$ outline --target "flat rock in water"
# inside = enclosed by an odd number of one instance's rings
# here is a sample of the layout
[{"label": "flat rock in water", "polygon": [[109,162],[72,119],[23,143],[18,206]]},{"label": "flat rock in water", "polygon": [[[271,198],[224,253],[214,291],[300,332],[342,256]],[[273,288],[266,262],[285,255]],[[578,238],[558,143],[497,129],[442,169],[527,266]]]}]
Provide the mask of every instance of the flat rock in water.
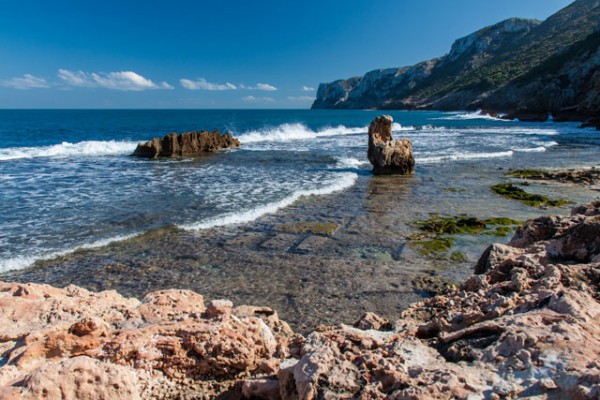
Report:
[{"label": "flat rock in water", "polygon": [[219,131],[207,132],[209,131],[193,131],[179,134],[172,133],[160,138],[155,138],[143,144],[139,144],[132,155],[139,157],[151,158],[166,157],[183,157],[203,155],[209,153],[213,153],[226,148],[234,148],[239,147],[240,143],[238,139],[232,137],[230,133],[226,133],[221,135]]}]

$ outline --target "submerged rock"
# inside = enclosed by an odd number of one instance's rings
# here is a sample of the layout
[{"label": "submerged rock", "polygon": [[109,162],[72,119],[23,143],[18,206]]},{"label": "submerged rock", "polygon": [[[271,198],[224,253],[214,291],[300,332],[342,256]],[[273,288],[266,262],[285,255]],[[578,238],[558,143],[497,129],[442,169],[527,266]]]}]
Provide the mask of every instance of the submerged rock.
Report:
[{"label": "submerged rock", "polygon": [[294,399],[397,399],[540,398],[599,399],[600,393],[600,200],[573,209],[571,216],[538,218],[524,223],[508,245],[490,245],[476,265],[475,274],[459,287],[449,286],[444,293],[410,306],[394,324],[372,313],[365,314],[354,325],[320,326],[305,338],[292,332],[270,307],[233,306],[229,301],[214,300],[205,305],[203,297],[187,290],[165,290],[148,294],[142,301],[124,298],[113,291],[94,293],[74,286],[58,289],[47,285],[0,283],[0,399],[79,398],[207,399],[211,398]]},{"label": "submerged rock", "polygon": [[412,147],[412,143],[407,139],[394,140],[392,136],[392,126],[393,120],[391,116],[387,115],[383,115],[376,118],[371,122],[368,132],[369,137],[368,148],[368,158],[372,165],[374,174],[413,174],[415,162]]},{"label": "submerged rock", "polygon": [[155,138],[143,144],[139,144],[132,155],[139,157],[151,158],[164,157],[181,157],[196,156],[216,152],[222,149],[239,147],[240,143],[238,139],[232,137],[230,133],[226,133],[221,135],[219,131],[209,132],[205,131],[197,132],[193,131],[179,134],[175,133],[168,134],[162,138]]}]

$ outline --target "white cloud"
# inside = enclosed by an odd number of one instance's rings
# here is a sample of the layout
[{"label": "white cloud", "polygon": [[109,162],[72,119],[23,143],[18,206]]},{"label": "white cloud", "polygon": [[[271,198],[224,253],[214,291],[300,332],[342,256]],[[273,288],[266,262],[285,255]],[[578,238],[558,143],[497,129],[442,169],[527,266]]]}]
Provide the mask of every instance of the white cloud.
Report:
[{"label": "white cloud", "polygon": [[289,96],[286,98],[290,101],[297,102],[306,102],[313,101],[315,100],[315,96],[310,96],[306,95],[308,96]]},{"label": "white cloud", "polygon": [[279,90],[274,86],[269,84],[261,83],[257,83],[256,88],[256,90],[269,91],[275,91]]},{"label": "white cloud", "polygon": [[301,90],[304,91],[308,92],[311,91],[315,91],[316,89],[314,87],[306,86],[307,85],[303,86]]},{"label": "white cloud", "polygon": [[271,91],[276,91],[279,89],[278,88],[272,85],[264,83],[257,83],[256,86],[247,86],[243,84],[239,85],[241,89],[250,90]]},{"label": "white cloud", "polygon": [[23,77],[16,77],[9,79],[11,80],[0,81],[0,86],[8,87],[21,90],[41,88],[49,88],[50,86],[46,79],[34,76],[30,74],[24,74]]},{"label": "white cloud", "polygon": [[227,81],[225,84],[220,84],[207,82],[207,80],[203,78],[200,78],[194,81],[187,79],[180,79],[181,86],[187,89],[192,90],[203,90],[216,91],[233,90],[237,90],[237,86]]},{"label": "white cloud", "polygon": [[71,86],[82,87],[98,87],[115,90],[128,91],[138,91],[160,89],[173,89],[173,87],[166,82],[162,82],[158,84],[132,71],[127,71],[104,73],[90,73],[82,71],[71,71],[64,69],[59,69],[58,76],[62,81]]},{"label": "white cloud", "polygon": [[276,100],[270,97],[260,97],[262,96],[257,97],[250,95],[242,98],[243,101],[248,102],[273,102]]}]

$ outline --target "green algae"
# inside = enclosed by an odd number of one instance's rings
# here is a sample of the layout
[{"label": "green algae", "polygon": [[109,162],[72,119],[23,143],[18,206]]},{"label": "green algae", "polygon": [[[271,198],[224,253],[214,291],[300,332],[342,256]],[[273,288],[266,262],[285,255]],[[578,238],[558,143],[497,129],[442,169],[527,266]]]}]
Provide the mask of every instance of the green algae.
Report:
[{"label": "green algae", "polygon": [[509,176],[524,179],[542,179],[547,176],[548,172],[543,170],[537,169],[519,169],[510,171],[505,175]]},{"label": "green algae", "polygon": [[332,236],[338,228],[337,224],[330,222],[301,222],[297,223],[289,224],[279,226],[280,230],[290,233],[309,233],[319,235],[328,236]]},{"label": "green algae", "polygon": [[495,217],[493,218],[489,218],[483,221],[487,224],[499,226],[502,226],[521,225],[523,223],[520,221],[504,217]]},{"label": "green algae", "polygon": [[436,237],[429,240],[417,241],[413,241],[409,244],[416,247],[418,253],[424,256],[438,258],[446,253],[454,244],[454,239],[447,237]]},{"label": "green algae", "polygon": [[467,262],[468,260],[468,259],[464,253],[459,251],[456,251],[451,253],[450,257],[449,257],[451,261],[460,262]]},{"label": "green algae", "polygon": [[462,188],[450,187],[446,187],[448,188],[444,188],[443,190],[448,192],[461,193],[466,192],[466,189]]},{"label": "green algae", "polygon": [[553,200],[543,195],[529,193],[511,183],[501,183],[491,187],[491,190],[495,193],[507,198],[521,201],[523,203],[529,206],[542,208],[547,207],[558,207],[573,203],[564,199]]},{"label": "green algae", "polygon": [[457,215],[459,216],[445,217],[434,216],[424,221],[417,222],[416,225],[421,231],[428,232],[432,234],[440,235],[447,234],[451,235],[462,234],[469,234],[473,235],[478,234],[490,229],[490,226],[507,226],[520,225],[522,222],[504,217],[495,217],[482,220],[473,216],[463,215]]},{"label": "green algae", "polygon": [[449,217],[443,218],[438,216],[434,216],[424,221],[417,222],[417,226],[420,230],[440,235],[443,234],[476,234],[482,232],[486,227],[484,222],[474,217],[463,215],[459,216]]},{"label": "green algae", "polygon": [[464,214],[454,216],[444,217],[435,214],[428,219],[412,223],[421,231],[408,237],[411,245],[415,247],[418,253],[426,257],[439,259],[441,258],[448,259],[455,262],[467,262],[467,257],[463,252],[455,251],[448,255],[448,253],[454,244],[454,235],[478,235],[482,234],[502,237],[509,236],[521,222],[510,218],[502,217],[494,217],[482,219]]}]

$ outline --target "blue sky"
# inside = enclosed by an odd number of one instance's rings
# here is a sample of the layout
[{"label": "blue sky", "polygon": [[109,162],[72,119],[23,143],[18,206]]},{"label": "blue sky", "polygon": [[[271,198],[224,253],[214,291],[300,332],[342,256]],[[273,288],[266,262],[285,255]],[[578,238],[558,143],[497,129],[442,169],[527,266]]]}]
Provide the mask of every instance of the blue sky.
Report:
[{"label": "blue sky", "polygon": [[404,0],[234,1],[210,1],[156,0],[134,1],[0,0],[0,108],[309,108],[319,83],[363,74],[372,69],[403,66],[446,54],[455,39],[510,17],[519,17],[543,19],[569,4],[570,0],[431,0],[409,1]]}]

